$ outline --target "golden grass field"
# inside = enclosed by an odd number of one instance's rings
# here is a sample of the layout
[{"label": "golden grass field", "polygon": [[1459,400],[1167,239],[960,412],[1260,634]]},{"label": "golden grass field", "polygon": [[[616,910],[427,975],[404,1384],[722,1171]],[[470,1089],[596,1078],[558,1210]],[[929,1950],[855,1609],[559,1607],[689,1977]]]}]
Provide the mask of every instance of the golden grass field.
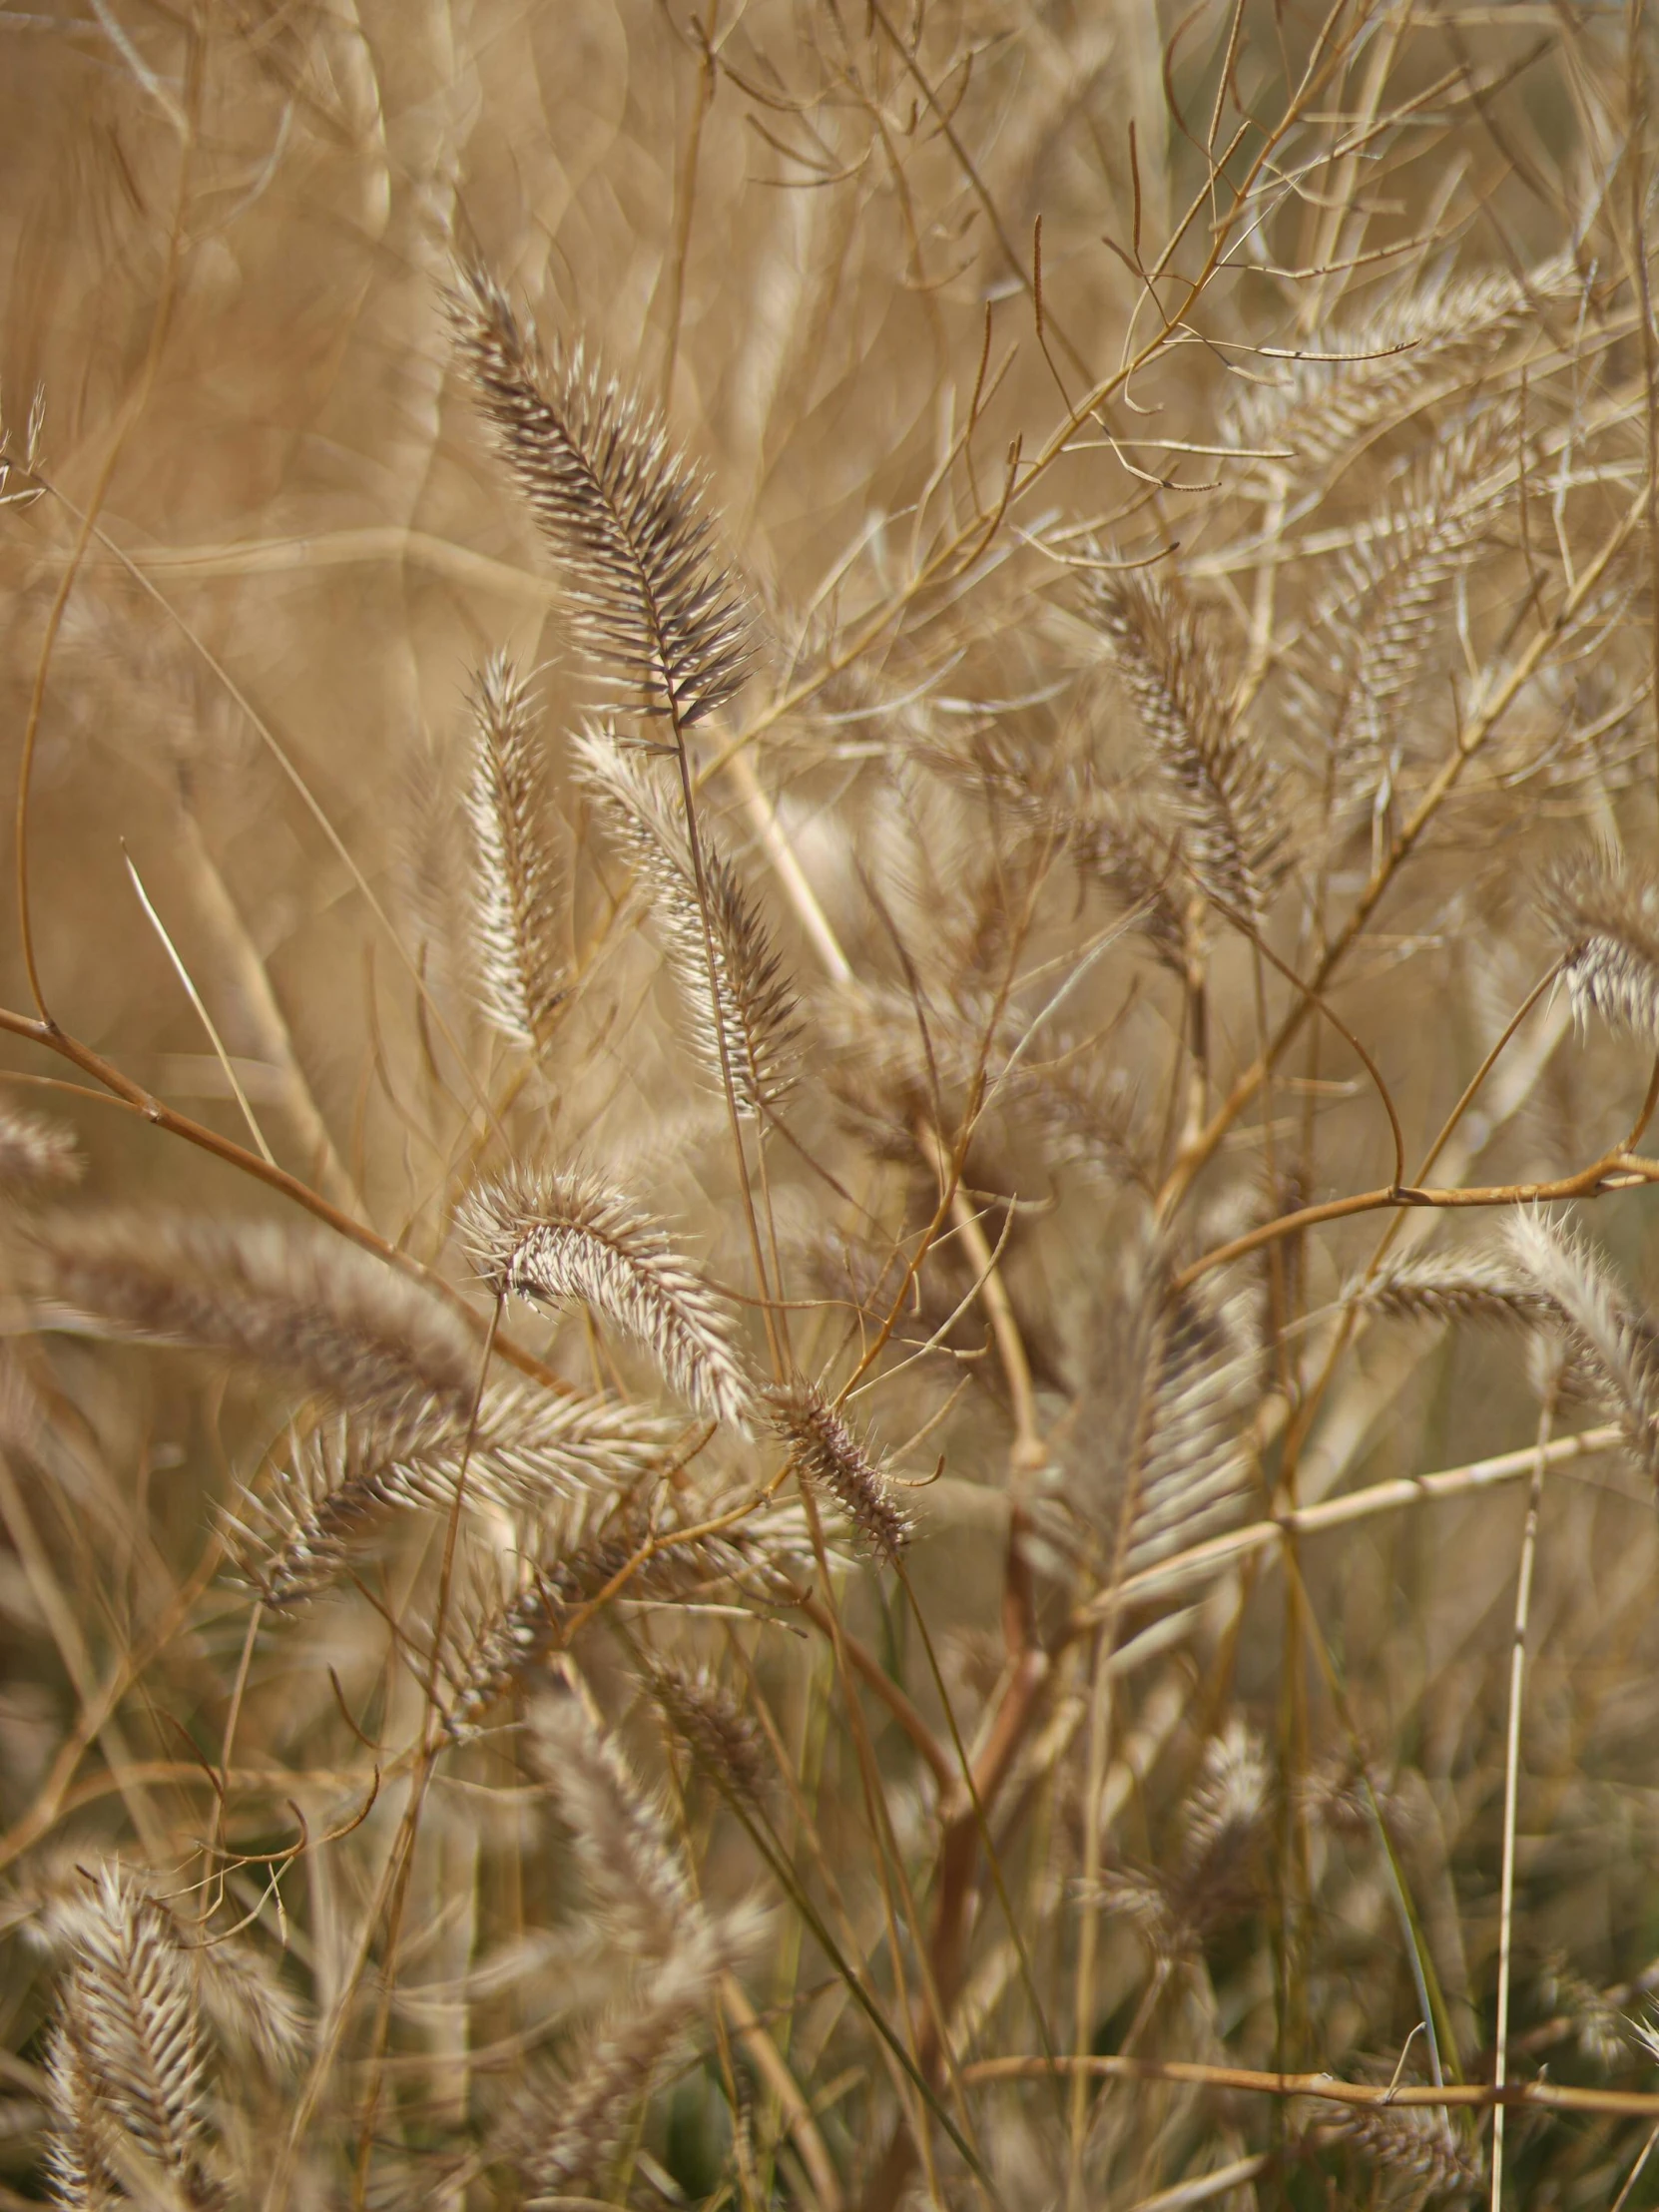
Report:
[{"label": "golden grass field", "polygon": [[1600,0],[26,0],[0,7],[0,755],[8,804],[0,969],[0,2203],[230,2207],[1048,2208],[1642,2207],[1659,2202],[1659,1277],[1647,1221],[1659,1172],[1659,26]]}]

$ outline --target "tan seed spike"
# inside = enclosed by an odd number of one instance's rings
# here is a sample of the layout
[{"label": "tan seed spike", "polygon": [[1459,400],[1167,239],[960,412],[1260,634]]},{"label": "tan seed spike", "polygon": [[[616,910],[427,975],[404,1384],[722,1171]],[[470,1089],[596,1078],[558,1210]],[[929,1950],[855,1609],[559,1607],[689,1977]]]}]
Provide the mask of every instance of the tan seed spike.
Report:
[{"label": "tan seed spike", "polygon": [[475,846],[474,907],[477,962],[485,1013],[499,1030],[526,1051],[537,1052],[548,1042],[552,1017],[563,995],[563,967],[558,940],[557,871],[549,845],[534,704],[527,686],[505,656],[493,655],[476,678],[471,701],[474,741],[467,809]]},{"label": "tan seed spike", "polygon": [[747,667],[747,619],[730,580],[714,555],[698,478],[649,409],[588,360],[580,344],[543,347],[487,272],[475,264],[462,269],[449,304],[462,361],[517,485],[566,570],[573,625],[610,685],[621,688],[629,705],[689,727],[719,707],[742,683]]},{"label": "tan seed spike", "polygon": [[625,1194],[586,1173],[518,1168],[472,1195],[462,1212],[462,1235],[474,1265],[493,1288],[557,1310],[581,1303],[615,1324],[648,1351],[671,1387],[713,1417],[743,1425],[753,1390],[733,1335],[729,1308]]},{"label": "tan seed spike", "polygon": [[817,1386],[800,1380],[795,1384],[770,1393],[775,1428],[788,1445],[797,1477],[836,1499],[870,1550],[885,1563],[894,1563],[907,1545],[911,1532],[909,1517],[895,1501],[889,1480],[855,1436],[847,1422]]}]

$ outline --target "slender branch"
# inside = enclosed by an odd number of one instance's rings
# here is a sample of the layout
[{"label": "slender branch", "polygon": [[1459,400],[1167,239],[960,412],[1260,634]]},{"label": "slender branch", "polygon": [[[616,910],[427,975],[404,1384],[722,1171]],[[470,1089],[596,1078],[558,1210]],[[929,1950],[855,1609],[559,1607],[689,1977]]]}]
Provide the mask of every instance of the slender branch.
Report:
[{"label": "slender branch", "polygon": [[[1202,1579],[1282,1540],[1287,1535],[1326,1532],[1413,1505],[1465,1496],[1528,1477],[1541,1459],[1537,1445],[1419,1476],[1394,1478],[1334,1499],[1295,1508],[1210,1539],[1125,1579],[1116,1591],[1102,1592],[1073,1614],[1067,1635],[1079,1635],[1116,1605],[1169,1593],[1191,1580]],[[1550,1468],[1618,1448],[1623,1432],[1616,1424],[1605,1424],[1550,1440],[1541,1456]]]},{"label": "slender branch", "polygon": [[1652,2118],[1659,2113],[1659,2093],[1580,2088],[1539,2081],[1486,2084],[1420,2084],[1379,2085],[1345,2082],[1327,2073],[1277,2073],[1196,2062],[1107,2054],[1063,2055],[1051,2060],[1038,2056],[1012,2056],[968,2062],[961,2071],[968,2085],[1036,2080],[1053,2071],[1080,2071],[1097,2078],[1180,2083],[1226,2091],[1312,2099],[1362,2109],[1464,2109],[1480,2111],[1497,2107]]},{"label": "slender branch", "polygon": [[1467,1209],[1590,1198],[1659,1180],[1659,1163],[1620,1150],[1610,1151],[1587,1168],[1558,1179],[1521,1184],[1457,1187],[1387,1186],[1311,1206],[1278,1218],[1199,1257],[1172,1278],[1176,1289],[1185,1289],[1203,1275],[1274,1242],[1322,1223],[1385,1209]]}]

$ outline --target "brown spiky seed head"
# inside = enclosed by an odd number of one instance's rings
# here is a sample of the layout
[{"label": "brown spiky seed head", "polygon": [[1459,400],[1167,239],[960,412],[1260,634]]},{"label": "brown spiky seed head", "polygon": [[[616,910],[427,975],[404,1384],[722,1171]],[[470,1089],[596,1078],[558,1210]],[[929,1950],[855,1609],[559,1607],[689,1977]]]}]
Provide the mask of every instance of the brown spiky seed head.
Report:
[{"label": "brown spiky seed head", "polygon": [[1563,955],[1561,968],[1576,1016],[1584,1023],[1592,1016],[1652,1047],[1659,1047],[1659,879],[1635,870],[1608,846],[1593,846],[1558,859],[1542,872],[1538,905]]},{"label": "brown spiky seed head", "polygon": [[753,1390],[734,1337],[731,1310],[627,1195],[588,1172],[517,1167],[470,1195],[459,1219],[463,1241],[479,1276],[494,1289],[558,1311],[581,1304],[614,1323],[648,1351],[669,1385],[709,1415],[743,1426]]},{"label": "brown spiky seed head", "polygon": [[769,1393],[774,1427],[789,1447],[794,1472],[815,1490],[829,1492],[840,1505],[868,1548],[884,1563],[895,1563],[912,1535],[909,1517],[896,1502],[887,1476],[854,1435],[848,1423],[816,1385],[800,1379]]},{"label": "brown spiky seed head", "polygon": [[569,619],[606,681],[647,714],[666,714],[683,730],[720,706],[741,685],[748,667],[748,619],[731,582],[714,553],[712,528],[702,508],[702,484],[652,411],[589,360],[580,344],[541,346],[532,323],[518,315],[490,274],[475,263],[461,269],[449,305],[462,361],[518,488],[567,571]]},{"label": "brown spiky seed head", "polygon": [[691,1668],[670,1659],[654,1663],[648,1676],[649,1688],[669,1724],[715,1781],[747,1804],[763,1798],[771,1769],[764,1735],[752,1716],[745,1712],[732,1692],[704,1668]]}]

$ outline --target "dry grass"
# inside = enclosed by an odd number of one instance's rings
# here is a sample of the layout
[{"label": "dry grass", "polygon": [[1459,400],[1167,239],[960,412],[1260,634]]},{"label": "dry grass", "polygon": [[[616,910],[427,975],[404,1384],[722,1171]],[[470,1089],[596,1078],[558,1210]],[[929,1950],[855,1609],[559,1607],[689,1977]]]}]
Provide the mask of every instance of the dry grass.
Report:
[{"label": "dry grass", "polygon": [[94,0],[87,14],[0,8],[5,776],[16,801],[0,1025],[0,1851],[5,2040],[1,2201],[81,2205],[1057,2207],[1659,2203],[1657,2043],[1659,1335],[1647,1214],[1659,1073],[1659,347],[1650,312],[1658,47],[1640,5],[1532,4],[865,5]]}]

